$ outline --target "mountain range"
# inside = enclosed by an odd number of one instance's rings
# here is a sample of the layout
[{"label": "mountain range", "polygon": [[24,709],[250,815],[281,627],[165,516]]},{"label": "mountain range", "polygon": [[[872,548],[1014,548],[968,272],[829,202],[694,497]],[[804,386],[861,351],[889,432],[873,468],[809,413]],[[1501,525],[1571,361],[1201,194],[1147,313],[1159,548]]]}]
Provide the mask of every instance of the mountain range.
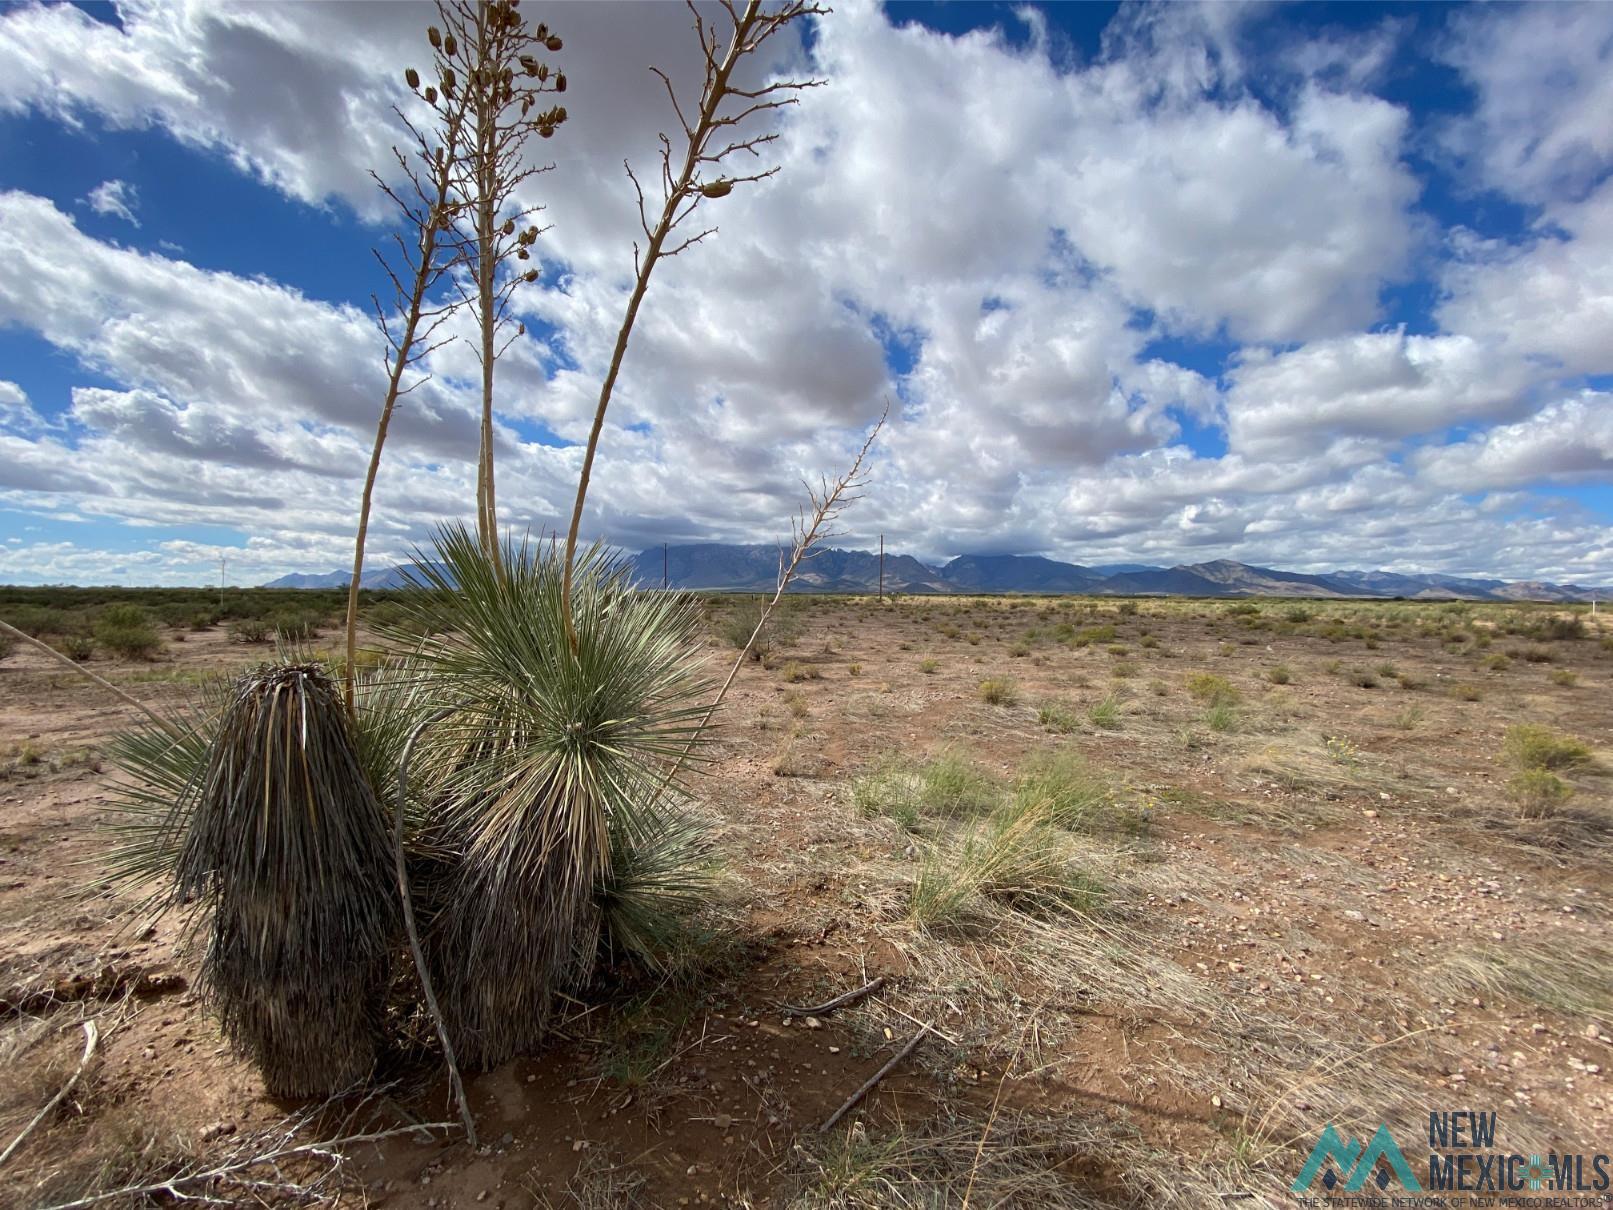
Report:
[{"label": "mountain range", "polygon": [[[1320,575],[1297,573],[1224,560],[1166,568],[1135,563],[1083,566],[1030,555],[961,555],[940,566],[930,566],[913,557],[889,552],[884,557],[884,589],[900,593],[1015,593],[1221,597],[1262,596],[1325,598],[1382,598],[1581,602],[1609,598],[1609,588],[1368,570],[1342,570]],[[663,583],[663,559],[668,586],[688,590],[757,592],[774,590],[780,564],[776,546],[705,543],[651,548],[629,558],[631,573],[637,584],[658,588]],[[880,584],[879,556],[873,552],[822,547],[803,563],[791,585],[796,592],[872,593]],[[264,585],[271,588],[325,588],[346,586],[350,573],[338,571],[325,574],[291,574]],[[403,566],[367,571],[360,584],[367,589],[391,589],[404,585]]]}]

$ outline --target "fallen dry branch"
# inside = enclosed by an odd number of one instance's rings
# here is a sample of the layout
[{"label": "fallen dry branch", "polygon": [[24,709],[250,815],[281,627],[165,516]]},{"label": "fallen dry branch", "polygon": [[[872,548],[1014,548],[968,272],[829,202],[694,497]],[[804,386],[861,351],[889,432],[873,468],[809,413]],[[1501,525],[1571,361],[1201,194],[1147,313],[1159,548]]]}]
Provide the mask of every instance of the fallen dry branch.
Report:
[{"label": "fallen dry branch", "polygon": [[151,708],[117,686],[49,645],[29,635],[0,619],[0,632],[8,633],[30,645],[76,672],[88,678],[144,714],[165,733],[176,740],[182,738],[181,733],[173,724],[159,715]]},{"label": "fallen dry branch", "polygon": [[177,1200],[190,1200],[195,1196],[182,1193],[180,1188],[222,1180],[230,1180],[251,1169],[305,1156],[325,1158],[340,1163],[344,1158],[338,1149],[424,1130],[451,1130],[455,1124],[450,1122],[433,1122],[297,1145],[274,1148],[255,1155],[239,1155],[226,1162],[200,1171],[180,1174],[142,1184],[125,1186],[49,1206],[44,1210],[75,1210],[119,1198],[133,1198],[165,1193]]},{"label": "fallen dry branch", "polygon": [[803,1006],[785,1005],[781,1006],[783,1012],[794,1017],[821,1016],[862,999],[880,989],[885,984],[885,978],[881,975],[863,986],[844,993],[821,1004],[813,1006]]},{"label": "fallen dry branch", "polygon": [[66,1082],[0,1155],[0,1168],[10,1159],[39,1125],[74,1089],[87,1067],[99,1042],[99,1031],[95,1021],[86,1021],[81,1024],[85,1035],[85,1045],[79,1064]]},{"label": "fallen dry branch", "polygon": [[825,1133],[831,1129],[867,1095],[882,1080],[913,1052],[922,1041],[932,1030],[926,1025],[920,1028],[899,1052],[895,1054],[842,1104],[819,1128],[819,1133]]}]

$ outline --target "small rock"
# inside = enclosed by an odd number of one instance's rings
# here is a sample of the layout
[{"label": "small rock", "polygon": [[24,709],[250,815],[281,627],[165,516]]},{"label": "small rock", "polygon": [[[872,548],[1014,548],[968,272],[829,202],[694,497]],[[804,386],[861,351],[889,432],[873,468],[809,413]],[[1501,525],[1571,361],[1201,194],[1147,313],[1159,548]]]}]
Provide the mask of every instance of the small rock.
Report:
[{"label": "small rock", "polygon": [[818,1018],[811,1016],[805,1017],[805,1024],[808,1029],[816,1030],[822,1028],[822,1023]]}]

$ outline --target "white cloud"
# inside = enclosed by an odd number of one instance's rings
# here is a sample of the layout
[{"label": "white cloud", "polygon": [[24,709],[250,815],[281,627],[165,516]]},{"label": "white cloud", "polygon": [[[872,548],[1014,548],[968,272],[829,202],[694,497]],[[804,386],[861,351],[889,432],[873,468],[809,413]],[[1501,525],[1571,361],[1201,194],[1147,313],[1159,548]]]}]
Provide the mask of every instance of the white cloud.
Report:
[{"label": "white cloud", "polygon": [[1464,492],[1520,487],[1540,483],[1605,483],[1613,481],[1613,394],[1588,390],[1575,397],[1550,404],[1521,422],[1497,426],[1458,442],[1418,452],[1418,464],[1429,482]]},{"label": "white cloud", "polygon": [[[781,125],[778,177],[706,208],[721,234],[660,268],[630,348],[602,447],[588,528],[628,546],[668,539],[754,540],[778,535],[800,497],[799,478],[840,468],[887,397],[896,403],[869,493],[848,524],[932,557],[967,550],[1040,550],[1094,562],[1238,557],[1305,568],[1410,560],[1446,570],[1613,575],[1613,554],[1590,522],[1519,517],[1516,502],[1468,503],[1463,475],[1505,487],[1584,473],[1588,453],[1526,417],[1559,372],[1608,373],[1613,220],[1603,193],[1552,206],[1528,247],[1470,246],[1446,272],[1437,333],[1376,332],[1382,290],[1414,272],[1428,226],[1404,151],[1415,135],[1406,110],[1369,94],[1401,32],[1395,25],[1286,56],[1276,103],[1247,88],[1256,5],[1127,8],[1096,61],[1075,64],[1045,29],[1021,49],[991,30],[950,38],[853,2],[817,30],[812,70],[826,78]],[[380,345],[367,314],[283,286],[89,238],[45,198],[0,193],[0,321],[35,332],[98,376],[74,390],[65,422],[46,433],[1,392],[0,497],[12,506],[144,524],[226,523],[252,535],[264,574],[341,566],[381,386]],[[402,65],[422,58],[421,9],[410,5],[226,6],[198,3],[126,4],[120,29],[65,5],[16,7],[0,15],[0,108],[160,129],[221,155],[298,201],[380,214],[367,168],[387,164]],[[572,121],[542,149],[558,166],[532,185],[555,228],[540,240],[546,275],[518,304],[557,335],[518,346],[500,372],[500,499],[512,524],[553,525],[569,507],[580,451],[522,440],[532,421],[575,443],[584,437],[632,271],[633,214],[621,160],[650,169],[666,98],[642,63],[663,62],[681,84],[699,75],[680,6],[574,6],[558,13]],[[451,345],[433,358],[434,382],[407,397],[394,427],[377,515],[377,557],[401,553],[436,520],[469,511],[475,438],[469,349]],[[84,577],[149,565],[154,575],[204,578],[217,550],[176,545],[133,556],[34,545],[8,552],[0,577],[47,559]],[[1529,179],[1560,176],[1587,138],[1568,99],[1510,118],[1498,94],[1486,122],[1560,122],[1565,130],[1505,162]],[[1217,334],[1245,344],[1219,381],[1160,355],[1155,340]],[[1178,442],[1183,417],[1226,435],[1225,456],[1197,456]],[[1433,445],[1450,425],[1502,426],[1456,446]]]},{"label": "white cloud", "polygon": [[1613,374],[1613,209],[1612,178],[1582,201],[1549,206],[1529,241],[1521,246],[1464,239],[1442,274],[1446,295],[1437,312],[1440,322],[1516,359],[1532,358],[1567,374]]},{"label": "white cloud", "polygon": [[138,201],[137,190],[126,181],[114,179],[105,181],[91,190],[84,200],[94,212],[120,218],[138,228],[140,224],[135,212]]},{"label": "white cloud", "polygon": [[1601,3],[1548,3],[1470,7],[1456,14],[1444,58],[1464,74],[1479,96],[1475,113],[1453,123],[1447,133],[1447,146],[1473,164],[1485,186],[1526,202],[1543,203],[1581,195],[1613,167],[1613,15],[1613,6]]},{"label": "white cloud", "polygon": [[1527,406],[1522,393],[1533,377],[1525,364],[1500,359],[1491,347],[1466,336],[1416,336],[1397,330],[1313,342],[1286,353],[1247,349],[1230,374],[1231,385],[1226,398],[1229,444],[1236,450],[1267,455],[1305,452],[1334,434],[1391,440],[1432,432],[1457,423],[1509,417]]}]

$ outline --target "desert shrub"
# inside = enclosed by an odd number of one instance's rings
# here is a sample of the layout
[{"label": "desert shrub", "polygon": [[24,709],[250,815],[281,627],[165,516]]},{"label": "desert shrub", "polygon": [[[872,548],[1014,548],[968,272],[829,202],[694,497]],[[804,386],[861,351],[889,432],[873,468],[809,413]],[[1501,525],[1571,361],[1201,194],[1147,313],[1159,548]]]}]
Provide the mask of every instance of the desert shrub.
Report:
[{"label": "desert shrub", "polygon": [[821,670],[814,665],[805,664],[795,660],[790,660],[785,663],[781,671],[782,678],[789,683],[797,683],[807,680],[821,679],[822,675]]},{"label": "desert shrub", "polygon": [[1512,662],[1510,657],[1501,653],[1496,653],[1487,657],[1484,662],[1486,668],[1493,671],[1503,671],[1509,668]]},{"label": "desert shrub", "polygon": [[1419,690],[1426,687],[1427,681],[1413,673],[1402,670],[1396,674],[1396,679],[1403,690],[1411,691]]},{"label": "desert shrub", "polygon": [[1564,687],[1572,687],[1578,684],[1578,675],[1571,670],[1558,668],[1551,671],[1549,678],[1554,684]]},{"label": "desert shrub", "polygon": [[1548,648],[1537,646],[1532,646],[1523,649],[1520,654],[1525,661],[1532,663],[1548,663],[1553,661],[1555,657],[1553,652]]},{"label": "desert shrub", "polygon": [[1127,617],[1135,616],[1138,612],[1138,605],[1136,601],[1126,600],[1121,602],[1117,605],[1116,610],[1118,616]]},{"label": "desert shrub", "polygon": [[1190,694],[1195,700],[1214,705],[1218,704],[1235,705],[1239,699],[1239,693],[1223,676],[1207,673],[1197,673],[1188,678],[1187,687]]},{"label": "desert shrub", "polygon": [[1239,617],[1248,617],[1257,615],[1261,612],[1259,606],[1251,602],[1241,601],[1227,607],[1225,611],[1228,616]]},{"label": "desert shrub", "polygon": [[0,661],[4,660],[13,654],[17,646],[17,641],[14,636],[6,632],[0,632]]},{"label": "desert shrub", "polygon": [[1584,619],[1577,615],[1564,616],[1555,616],[1544,620],[1530,631],[1532,637],[1553,640],[1574,640],[1586,638],[1587,633]]},{"label": "desert shrub", "polygon": [[267,622],[259,618],[240,618],[230,623],[227,628],[227,633],[232,640],[241,643],[260,643],[266,641],[269,636],[269,627]]},{"label": "desert shrub", "polygon": [[1366,689],[1376,688],[1378,684],[1377,676],[1370,670],[1361,668],[1355,668],[1350,671],[1347,678],[1350,683],[1358,687]]},{"label": "desert shrub", "polygon": [[1139,665],[1134,661],[1127,659],[1119,659],[1111,666],[1111,673],[1115,678],[1125,679],[1136,675],[1139,670]]},{"label": "desert shrub", "polygon": [[1544,768],[1527,768],[1514,775],[1507,784],[1508,797],[1517,805],[1520,815],[1525,818],[1545,818],[1572,795],[1572,788],[1558,776]]},{"label": "desert shrub", "polygon": [[1570,768],[1586,764],[1591,758],[1590,748],[1576,738],[1558,733],[1545,726],[1534,724],[1519,724],[1508,729],[1503,744],[1503,752],[1507,758],[1522,769],[1547,770]]},{"label": "desert shrub", "polygon": [[1108,643],[1114,641],[1117,635],[1116,628],[1111,624],[1104,624],[1084,628],[1076,634],[1073,640],[1074,645],[1082,647],[1091,645],[1095,643]]},{"label": "desert shrub", "polygon": [[39,638],[48,635],[56,635],[81,632],[84,628],[81,616],[58,607],[45,605],[20,604],[6,607],[3,613],[4,620],[30,637]]},{"label": "desert shrub", "polygon": [[95,640],[102,646],[116,655],[132,659],[147,659],[153,656],[161,646],[161,640],[148,611],[138,605],[118,604],[107,607],[96,618],[92,627]]},{"label": "desert shrub", "polygon": [[990,705],[1013,705],[1018,699],[1017,683],[1008,678],[988,678],[980,682],[977,692],[980,700]]},{"label": "desert shrub", "polygon": [[1023,642],[1019,642],[1012,645],[1009,649],[1009,655],[1013,658],[1023,658],[1029,656],[1031,649],[1029,645]]},{"label": "desert shrub", "polygon": [[1292,670],[1285,664],[1278,664],[1267,670],[1266,679],[1271,683],[1277,685],[1285,685],[1291,683],[1293,679]]},{"label": "desert shrub", "polygon": [[860,676],[862,671],[862,667],[860,663],[853,662],[848,665],[848,676],[854,678]]},{"label": "desert shrub", "polygon": [[1468,681],[1451,686],[1450,695],[1459,701],[1477,702],[1483,699],[1483,691],[1481,687]]},{"label": "desert shrub", "polygon": [[[787,597],[780,601],[756,636],[751,652],[752,658],[765,661],[775,650],[793,645],[799,636],[801,622],[798,603]],[[743,649],[762,621],[767,602],[759,596],[744,596],[733,601],[719,618],[719,633],[723,639],[737,649]]]},{"label": "desert shrub", "polygon": [[988,811],[1001,800],[1002,790],[997,780],[977,765],[952,752],[946,752],[918,764],[898,757],[889,757],[852,783],[852,803],[863,814],[890,817],[905,827],[914,827],[923,816],[968,817]]},{"label": "desert shrub", "polygon": [[53,645],[67,657],[77,662],[82,662],[90,659],[94,651],[94,640],[86,635],[66,635],[57,639]]},{"label": "desert shrub", "polygon": [[934,658],[926,658],[920,661],[919,670],[922,674],[929,675],[934,675],[938,670],[939,664]]},{"label": "desert shrub", "polygon": [[1073,867],[1067,844],[1048,815],[1049,808],[1040,798],[1015,796],[992,814],[959,834],[927,846],[911,894],[908,910],[913,921],[929,929],[956,926],[976,912],[984,899],[1035,915],[1066,911],[1091,911],[1103,894],[1097,884]]},{"label": "desert shrub", "polygon": [[1302,606],[1290,606],[1284,612],[1284,619],[1290,623],[1302,624],[1310,621],[1313,615],[1309,608]]},{"label": "desert shrub", "polygon": [[1213,731],[1220,733],[1229,733],[1238,729],[1239,717],[1234,705],[1227,701],[1218,700],[1213,702],[1205,709],[1204,722]]},{"label": "desert shrub", "polygon": [[1036,811],[1054,825],[1071,831],[1098,832],[1114,828],[1119,817],[1114,811],[1113,791],[1107,780],[1092,771],[1085,761],[1073,752],[1064,751],[1039,757],[1028,764],[1015,783],[1013,795],[1023,809]]},{"label": "desert shrub", "polygon": [[283,610],[274,614],[271,619],[276,636],[283,642],[298,642],[310,640],[319,635],[323,620],[318,614],[307,610]]},{"label": "desert shrub", "polygon": [[1406,731],[1414,730],[1420,723],[1424,716],[1423,710],[1417,706],[1411,706],[1399,712],[1393,721],[1393,725],[1398,729]]}]

